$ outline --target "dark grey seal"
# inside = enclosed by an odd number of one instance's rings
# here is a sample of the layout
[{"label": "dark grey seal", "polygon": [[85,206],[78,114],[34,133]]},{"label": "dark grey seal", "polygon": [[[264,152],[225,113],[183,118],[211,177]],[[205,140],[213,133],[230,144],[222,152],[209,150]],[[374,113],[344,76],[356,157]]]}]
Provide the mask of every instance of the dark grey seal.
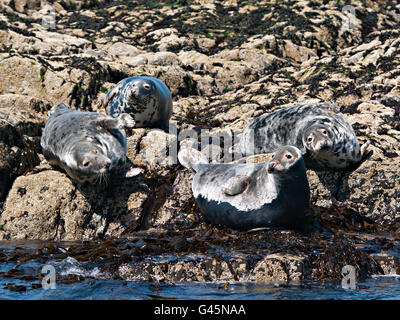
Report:
[{"label": "dark grey seal", "polygon": [[56,165],[64,169],[71,178],[76,181],[81,183],[88,182],[93,183],[95,182],[100,183],[108,179],[110,174],[115,171],[123,170],[126,162],[126,135],[124,127],[133,128],[136,123],[129,114],[121,114],[115,118],[104,114],[93,112],[82,112],[70,109],[65,103],[61,103],[52,108],[49,119],[46,123],[41,139],[41,145],[44,155],[50,164]]},{"label": "dark grey seal", "polygon": [[246,156],[256,154],[271,152],[280,146],[289,145],[293,145],[300,149],[303,155],[308,168],[319,169],[332,169],[347,168],[360,162],[367,150],[370,141],[367,141],[360,149],[354,130],[342,113],[338,110],[336,106],[330,103],[315,103],[292,106],[256,118],[246,127],[238,144],[239,152]]},{"label": "dark grey seal", "polygon": [[122,113],[128,113],[133,117],[136,123],[135,127],[145,127],[167,129],[172,112],[172,101],[171,94],[167,86],[160,80],[152,77],[144,76],[139,77],[130,77],[122,80],[108,92],[102,104],[106,109],[107,114],[115,117]]},{"label": "dark grey seal", "polygon": [[276,151],[269,162],[239,164],[207,163],[205,157],[196,149],[184,149],[179,152],[178,159],[188,167],[196,172],[192,184],[192,191],[206,222],[219,226],[225,226],[243,231],[252,229],[278,227],[298,229],[303,229],[306,217],[306,211],[309,206],[310,191],[305,169],[305,165],[300,150],[292,146],[283,146]]}]

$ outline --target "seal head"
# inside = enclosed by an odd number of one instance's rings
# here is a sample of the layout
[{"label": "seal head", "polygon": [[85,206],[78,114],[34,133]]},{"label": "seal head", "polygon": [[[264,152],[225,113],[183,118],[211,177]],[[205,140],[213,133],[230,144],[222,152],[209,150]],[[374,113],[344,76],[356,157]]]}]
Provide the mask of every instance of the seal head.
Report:
[{"label": "seal head", "polygon": [[98,145],[84,141],[73,146],[70,152],[70,156],[66,158],[66,170],[69,175],[80,182],[106,182],[110,170],[113,169],[113,164],[111,160],[99,145]]},{"label": "seal head", "polygon": [[[127,92],[129,92],[128,99],[129,101],[127,105],[132,106],[132,110],[124,110],[128,113],[133,113],[139,111],[148,105],[154,105],[156,87],[154,85],[151,80],[145,79],[141,79],[141,80],[129,82],[126,87]],[[137,106],[136,108],[133,106]]]},{"label": "seal head", "polygon": [[334,134],[327,126],[321,125],[313,125],[306,129],[303,135],[303,144],[307,150],[314,153],[323,152],[330,152],[334,144],[335,138]]},{"label": "seal head", "polygon": [[301,162],[304,167],[304,162],[300,150],[294,147],[290,146],[281,147],[271,155],[271,159],[268,164],[268,170],[267,168],[268,173],[283,176],[287,174],[289,170],[291,170],[292,166],[296,165],[297,162]]}]

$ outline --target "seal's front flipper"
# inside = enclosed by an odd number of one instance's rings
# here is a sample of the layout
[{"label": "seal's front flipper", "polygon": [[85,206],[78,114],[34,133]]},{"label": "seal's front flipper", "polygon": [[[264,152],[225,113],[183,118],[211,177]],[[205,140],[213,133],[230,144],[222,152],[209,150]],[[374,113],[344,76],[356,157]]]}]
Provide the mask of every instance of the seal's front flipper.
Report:
[{"label": "seal's front flipper", "polygon": [[188,169],[189,169],[196,172],[199,164],[203,164],[208,163],[208,161],[205,155],[204,155],[199,151],[193,148],[188,147],[190,148],[185,148],[181,149],[178,153],[178,159],[181,164]]},{"label": "seal's front flipper", "polygon": [[71,109],[67,104],[62,102],[51,108],[47,113],[47,114],[49,117],[53,114],[56,113],[68,111],[71,111]]},{"label": "seal's front flipper", "polygon": [[222,191],[226,194],[232,196],[239,194],[245,191],[247,188],[250,182],[250,178],[247,176],[242,175],[238,175],[231,178],[226,181],[222,187]]},{"label": "seal's front flipper", "polygon": [[125,178],[130,178],[135,177],[143,173],[144,173],[144,169],[140,168],[131,168],[125,172],[124,175]]},{"label": "seal's front flipper", "polygon": [[134,128],[136,123],[132,116],[126,113],[122,113],[117,117],[121,122],[125,128]]},{"label": "seal's front flipper", "polygon": [[116,172],[115,178],[119,180],[122,179],[127,179],[131,178],[136,177],[144,173],[146,171],[142,168],[138,167],[133,167],[129,164],[126,164],[126,165],[122,167],[117,169]]},{"label": "seal's front flipper", "polygon": [[100,126],[107,130],[121,129],[126,128],[133,128],[135,125],[135,121],[129,114],[123,113],[119,115],[117,116],[119,117],[114,118],[110,116],[106,116],[106,117],[101,119],[100,122]]},{"label": "seal's front flipper", "polygon": [[372,141],[370,140],[367,141],[361,146],[360,150],[361,158],[367,154],[368,148]]}]

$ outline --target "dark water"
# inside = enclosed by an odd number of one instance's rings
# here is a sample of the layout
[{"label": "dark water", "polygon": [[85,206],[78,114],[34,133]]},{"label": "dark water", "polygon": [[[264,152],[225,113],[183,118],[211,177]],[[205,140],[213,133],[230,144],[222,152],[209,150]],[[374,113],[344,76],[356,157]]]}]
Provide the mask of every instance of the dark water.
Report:
[{"label": "dark water", "polygon": [[[132,282],[121,280],[108,280],[106,274],[102,274],[98,266],[87,263],[81,263],[69,257],[61,261],[47,261],[46,263],[55,267],[57,277],[76,275],[85,280],[71,283],[63,283],[57,278],[55,284],[55,289],[43,289],[39,276],[44,264],[34,260],[19,264],[15,262],[0,262],[0,299],[16,299],[20,300],[37,299],[105,299],[109,300],[114,299],[120,300],[165,298],[172,299],[228,299],[232,300],[249,299],[264,299],[268,300],[283,299],[338,299],[342,300],[351,299],[363,300],[374,299],[400,299],[400,276],[375,276],[368,280],[357,283],[356,289],[343,289],[340,283],[326,283],[308,282],[286,286],[275,284],[257,284],[249,282],[231,283],[227,285],[220,283],[197,283],[157,284],[146,282]],[[13,269],[24,275],[31,275],[25,279],[17,276],[9,276]],[[13,246],[6,246],[2,243],[0,248],[4,250],[13,250]]]}]

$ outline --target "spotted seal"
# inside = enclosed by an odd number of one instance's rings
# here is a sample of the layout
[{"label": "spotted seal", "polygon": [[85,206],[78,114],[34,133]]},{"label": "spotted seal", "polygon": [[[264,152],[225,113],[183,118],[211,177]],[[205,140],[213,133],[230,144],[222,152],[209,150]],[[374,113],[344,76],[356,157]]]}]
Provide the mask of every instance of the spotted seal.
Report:
[{"label": "spotted seal", "polygon": [[167,129],[172,112],[172,101],[171,94],[167,86],[161,81],[153,77],[144,76],[132,77],[126,78],[117,83],[107,94],[103,101],[103,105],[106,109],[107,114],[115,117],[122,113],[128,113],[135,119],[136,127],[151,127]]},{"label": "spotted seal", "polygon": [[178,158],[186,167],[196,172],[192,182],[192,188],[193,194],[206,221],[217,226],[225,226],[243,231],[260,228],[280,227],[298,229],[302,229],[306,220],[306,211],[309,205],[310,191],[305,169],[305,164],[300,150],[292,146],[286,146],[276,149],[269,162],[236,164],[237,163],[207,163],[205,156],[195,149],[184,149],[179,151]]},{"label": "spotted seal", "polygon": [[41,145],[44,155],[50,164],[56,165],[64,169],[71,178],[76,181],[81,183],[88,182],[92,183],[96,182],[100,183],[108,179],[111,172],[124,168],[126,160],[126,134],[124,128],[129,128],[134,127],[135,122],[130,115],[123,113],[115,118],[104,114],[93,112],[82,112],[71,109],[66,103],[61,103],[52,108],[49,119],[46,123],[41,139]]},{"label": "spotted seal", "polygon": [[296,105],[273,112],[256,118],[246,127],[238,144],[240,152],[244,155],[248,155],[272,152],[275,148],[285,145],[293,145],[300,149],[305,159],[307,168],[320,169],[336,169],[347,168],[360,162],[367,150],[370,141],[368,141],[360,147],[353,128],[336,106],[330,103],[313,103],[309,104]]}]

